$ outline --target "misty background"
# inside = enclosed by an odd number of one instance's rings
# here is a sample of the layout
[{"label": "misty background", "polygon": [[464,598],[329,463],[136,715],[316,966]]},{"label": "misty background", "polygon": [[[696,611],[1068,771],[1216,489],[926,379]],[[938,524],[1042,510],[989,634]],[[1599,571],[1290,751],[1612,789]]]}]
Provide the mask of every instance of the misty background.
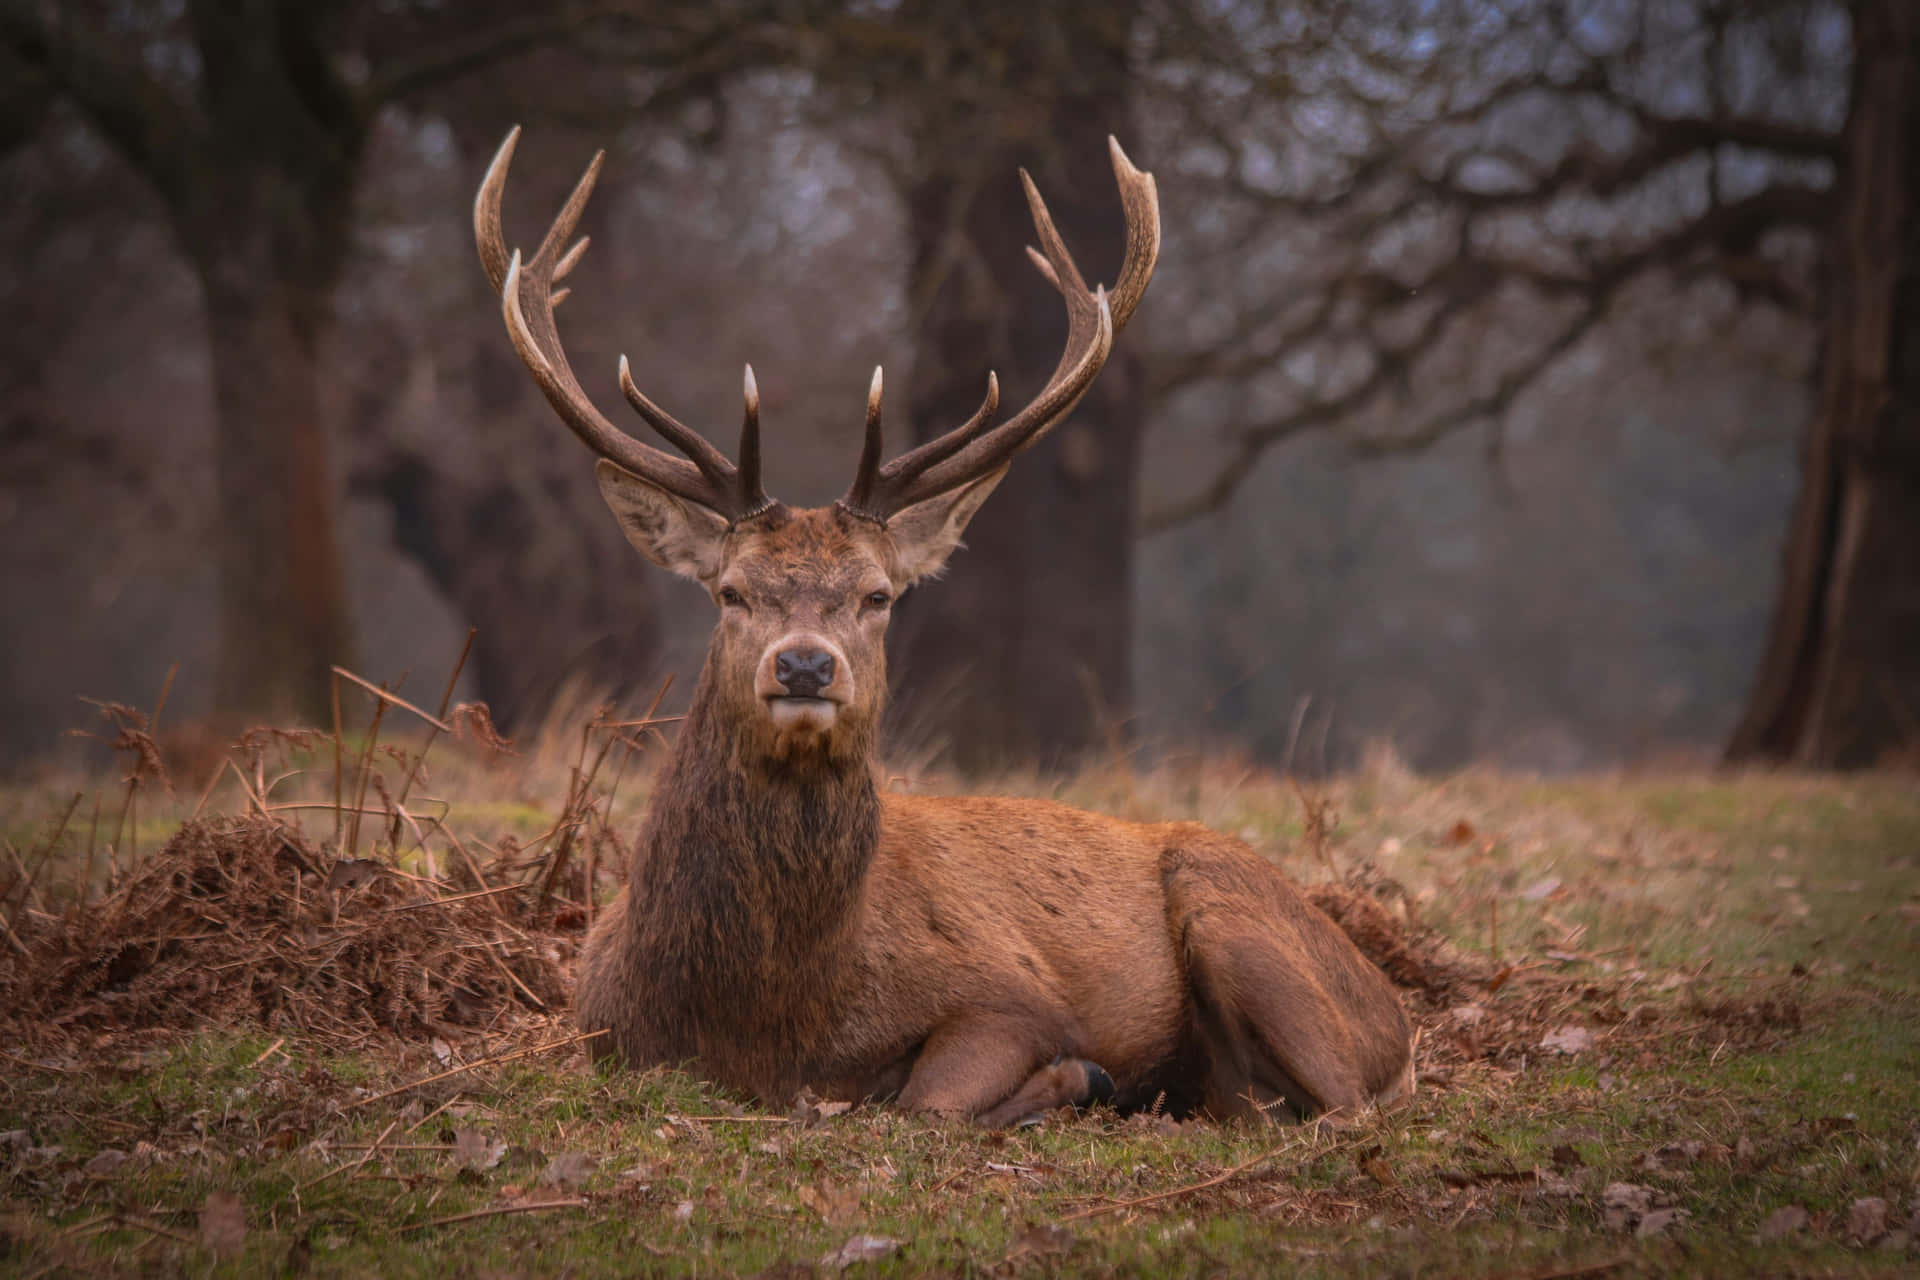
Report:
[{"label": "misty background", "polygon": [[[623,352],[648,395],[732,452],[744,360],[762,389],[768,489],[790,504],[830,502],[851,478],[870,369],[886,365],[892,449],[959,422],[997,368],[1010,410],[1036,390],[1059,351],[1057,303],[1026,262],[1016,166],[1030,165],[1088,279],[1113,279],[1121,218],[1103,145],[1109,131],[1158,179],[1165,236],[1158,274],[1097,391],[980,513],[950,581],[920,588],[895,629],[896,749],[975,767],[1112,750],[1244,749],[1265,762],[1339,768],[1380,740],[1423,769],[1483,760],[1542,770],[1718,758],[1751,706],[1777,612],[1832,313],[1861,16],[1901,24],[1898,2],[1730,4],[1701,0],[997,5],[602,5],[535,29],[504,6],[341,5],[314,19],[268,4],[231,6],[230,31],[192,5],[9,4],[0,16],[0,264],[0,582],[0,755],[13,762],[57,752],[86,695],[150,706],[176,662],[168,720],[311,707],[299,690],[237,692],[232,539],[245,539],[220,462],[281,431],[273,383],[247,401],[208,306],[232,264],[310,297],[313,404],[346,618],[326,657],[431,702],[472,625],[482,637],[463,686],[522,732],[559,696],[649,693],[668,672],[689,689],[714,613],[704,594],[630,552],[593,488],[591,458],[551,414],[515,358],[473,249],[472,194],[509,124],[525,125],[507,201],[509,240],[530,250],[596,147],[609,153],[560,327],[584,387],[636,435],[614,377]],[[301,86],[305,40],[355,108],[337,262],[303,276],[272,234],[255,260],[248,227],[310,224],[238,198],[198,204],[123,135],[97,85],[114,77],[243,142],[184,151],[294,173],[346,125],[247,151],[283,117],[258,104],[223,126],[217,84],[294,85],[289,118],[323,114]],[[433,48],[467,52],[389,81],[382,69]],[[216,36],[263,52],[220,80]],[[252,490],[289,503],[263,469]],[[1053,697],[1039,730],[1020,715]]]}]

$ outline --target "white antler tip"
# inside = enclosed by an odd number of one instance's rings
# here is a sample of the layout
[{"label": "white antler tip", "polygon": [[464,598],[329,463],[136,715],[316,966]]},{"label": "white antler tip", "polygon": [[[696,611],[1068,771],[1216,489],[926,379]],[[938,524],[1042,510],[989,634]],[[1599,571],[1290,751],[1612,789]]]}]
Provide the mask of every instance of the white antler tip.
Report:
[{"label": "white antler tip", "polygon": [[883,389],[883,366],[876,365],[870,384],[869,397],[870,402],[877,401],[881,398]]},{"label": "white antler tip", "polygon": [[743,387],[744,399],[749,410],[757,412],[759,400],[756,379],[750,362],[744,366]]}]

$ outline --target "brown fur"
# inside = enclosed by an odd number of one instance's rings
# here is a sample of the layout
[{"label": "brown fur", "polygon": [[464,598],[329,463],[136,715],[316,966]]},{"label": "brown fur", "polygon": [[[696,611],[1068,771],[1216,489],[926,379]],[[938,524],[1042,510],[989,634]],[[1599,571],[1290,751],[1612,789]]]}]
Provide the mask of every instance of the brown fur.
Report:
[{"label": "brown fur", "polygon": [[[885,695],[884,614],[867,597],[906,588],[902,563],[925,561],[925,548],[895,546],[904,535],[830,509],[788,512],[725,532],[704,578],[717,599],[736,591],[741,603],[726,605],[673,760],[657,789],[624,891],[590,935],[576,1003],[583,1028],[610,1031],[595,1047],[636,1066],[688,1062],[701,1074],[782,1105],[802,1086],[849,1098],[896,1096],[903,1106],[1005,1123],[1085,1089],[1084,1059],[1111,1074],[1121,1105],[1147,1105],[1164,1091],[1172,1105],[1224,1116],[1281,1103],[1294,1112],[1356,1107],[1411,1087],[1410,1028],[1389,981],[1276,870],[1240,843],[1193,824],[1135,824],[1039,800],[879,795],[874,782],[875,730]],[[823,637],[844,653],[854,688],[827,733],[781,734],[753,682],[758,663],[793,634]]]}]

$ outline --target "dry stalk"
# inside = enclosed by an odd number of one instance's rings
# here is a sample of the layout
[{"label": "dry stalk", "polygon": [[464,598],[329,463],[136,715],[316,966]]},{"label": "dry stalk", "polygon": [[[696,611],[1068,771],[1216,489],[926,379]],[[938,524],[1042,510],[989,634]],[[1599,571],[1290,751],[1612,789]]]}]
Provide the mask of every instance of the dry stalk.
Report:
[{"label": "dry stalk", "polygon": [[446,1216],[400,1227],[403,1233],[498,1216],[561,1209],[586,1207],[587,1201],[581,1198],[565,1199],[498,1206]]},{"label": "dry stalk", "polygon": [[1331,836],[1339,821],[1339,815],[1330,797],[1323,791],[1317,790],[1310,792],[1295,778],[1289,775],[1289,780],[1301,804],[1303,829],[1302,838],[1309,849],[1335,879],[1340,877],[1331,852]]},{"label": "dry stalk", "polygon": [[[438,719],[445,720],[459,679],[470,654],[477,632],[477,628],[470,628],[459,656],[453,667],[438,708]],[[403,805],[423,765],[428,751],[443,728],[436,724],[403,781],[397,800]]]},{"label": "dry stalk", "polygon": [[[367,788],[373,765],[373,758],[381,723],[388,703],[384,697],[377,701],[369,729],[368,738],[357,769],[357,791],[354,809],[349,825],[346,856],[357,857],[361,814],[364,810]],[[333,669],[344,675],[349,674],[337,667]],[[361,683],[357,677],[349,677]]]},{"label": "dry stalk", "polygon": [[341,1110],[353,1110],[403,1093],[484,1067],[502,1064],[557,1048],[562,1048],[607,1034],[608,1028],[582,1033],[515,1051],[482,1059],[346,1104]]}]

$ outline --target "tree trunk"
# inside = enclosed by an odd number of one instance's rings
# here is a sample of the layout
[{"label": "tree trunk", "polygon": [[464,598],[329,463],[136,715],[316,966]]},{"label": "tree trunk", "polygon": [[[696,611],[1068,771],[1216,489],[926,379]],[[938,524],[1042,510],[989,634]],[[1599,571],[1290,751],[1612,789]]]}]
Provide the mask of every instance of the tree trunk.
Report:
[{"label": "tree trunk", "polygon": [[1920,12],[1907,0],[1861,0],[1855,7],[1855,68],[1839,220],[1832,235],[1827,324],[1817,409],[1804,447],[1802,488],[1789,534],[1782,587],[1766,651],[1746,713],[1728,746],[1728,760],[1788,762],[1811,767],[1859,767],[1920,746],[1920,207]]},{"label": "tree trunk", "polygon": [[218,546],[221,597],[220,664],[215,703],[222,713],[250,717],[292,715],[315,725],[329,722],[329,665],[351,661],[350,627],[327,433],[317,402],[316,327],[325,302],[300,296],[296,286],[217,267],[203,274],[216,403]]},{"label": "tree trunk", "polygon": [[[1124,225],[1105,143],[1109,133],[1131,141],[1126,52],[1131,5],[1099,8],[986,5],[922,20],[966,24],[953,38],[955,60],[978,59],[964,69],[991,83],[975,96],[930,77],[910,109],[918,167],[908,198],[913,250],[909,296],[918,316],[909,409],[918,439],[927,439],[963,421],[978,407],[989,368],[1001,379],[1003,417],[1042,387],[1062,350],[1067,325],[1059,296],[1025,260],[1034,235],[1016,170],[1029,168],[1085,277],[1111,281],[1124,255]],[[1123,337],[1103,374],[1069,420],[1021,457],[972,524],[945,580],[907,597],[895,630],[895,740],[950,752],[954,763],[973,772],[1022,763],[1056,766],[1104,740],[1106,729],[1124,719],[1130,703],[1132,541],[1142,410],[1138,364]]]}]

